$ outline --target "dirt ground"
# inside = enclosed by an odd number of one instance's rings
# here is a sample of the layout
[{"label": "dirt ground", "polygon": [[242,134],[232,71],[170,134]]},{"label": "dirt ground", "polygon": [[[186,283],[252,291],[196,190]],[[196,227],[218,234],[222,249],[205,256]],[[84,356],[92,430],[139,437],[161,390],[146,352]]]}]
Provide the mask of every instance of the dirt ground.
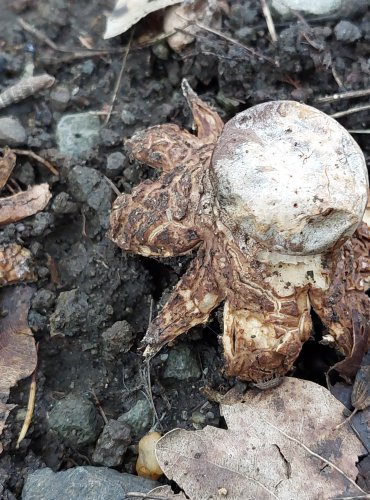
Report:
[{"label": "dirt ground", "polygon": [[[28,157],[19,157],[14,175],[21,188],[41,182],[50,183],[53,197],[45,212],[0,230],[0,243],[21,242],[36,256],[38,278],[28,322],[39,345],[36,406],[31,428],[18,450],[15,445],[27,404],[30,380],[21,381],[12,391],[10,401],[18,406],[10,415],[3,436],[4,453],[0,457],[0,498],[19,498],[27,474],[46,465],[56,471],[79,465],[94,464],[93,453],[102,424],[101,408],[108,419],[134,418],[129,446],[122,464],[115,467],[118,471],[134,472],[135,446],[142,435],[153,426],[162,432],[178,427],[195,429],[208,424],[223,425],[216,404],[207,401],[201,390],[205,385],[223,392],[239,383],[222,376],[222,351],[219,344],[220,326],[217,311],[205,329],[197,328],[178,341],[175,362],[183,361],[182,379],[170,371],[171,349],[166,348],[146,366],[140,353],[140,343],[149,321],[186,268],[189,259],[156,260],[124,254],[106,238],[109,208],[115,196],[102,174],[109,177],[121,192],[129,192],[138,182],[157,175],[147,167],[132,162],[124,150],[123,141],[136,130],[155,124],[170,122],[191,129],[191,116],[179,89],[184,76],[197,92],[227,120],[239,111],[266,100],[293,99],[311,104],[330,114],[369,102],[367,97],[322,103],[318,98],[344,91],[370,88],[370,11],[365,2],[348,2],[353,5],[340,14],[310,19],[275,20],[279,41],[271,44],[259,0],[230,1],[230,15],[223,15],[223,30],[234,39],[260,52],[265,58],[252,56],[241,46],[207,32],[201,32],[194,42],[179,55],[169,49],[164,41],[137,50],[133,41],[112,115],[89,150],[78,157],[68,158],[57,149],[56,128],[63,115],[88,111],[99,112],[108,108],[122,63],[122,51],[80,56],[81,40],[94,48],[120,49],[128,43],[129,33],[106,41],[102,39],[106,13],[111,7],[103,0],[36,0],[8,2],[2,0],[0,20],[0,91],[19,80],[28,65],[33,64],[35,74],[46,72],[55,77],[57,90],[69,93],[66,104],[53,90],[2,110],[0,116],[14,116],[20,120],[27,133],[27,147],[50,160],[60,172],[59,179]],[[338,359],[336,353],[318,343],[322,335],[322,327],[315,317],[315,331],[298,360],[295,375],[325,384],[325,371]],[[68,398],[76,397],[76,407],[91,402],[96,410],[95,426],[86,439],[63,440],[63,425]],[[370,118],[367,110],[343,116],[339,122],[349,130],[368,129]],[[49,48],[40,37],[26,31],[17,21],[18,15],[53,41],[60,50]],[[361,36],[354,41],[334,29],[343,18],[359,30]],[[356,133],[355,137],[369,161],[370,149],[366,134]],[[131,408],[144,408],[147,414],[126,417]],[[145,33],[149,25],[141,22],[134,36]],[[123,321],[116,330],[108,330],[114,323]],[[279,67],[272,65],[270,59],[279,61]],[[151,26],[161,21],[153,16]],[[62,410],[57,404],[67,401]]]}]

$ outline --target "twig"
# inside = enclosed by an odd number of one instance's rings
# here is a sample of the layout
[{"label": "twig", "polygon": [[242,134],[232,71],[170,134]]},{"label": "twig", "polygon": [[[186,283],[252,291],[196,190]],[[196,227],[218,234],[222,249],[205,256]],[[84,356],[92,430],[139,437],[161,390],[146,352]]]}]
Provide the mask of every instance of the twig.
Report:
[{"label": "twig", "polygon": [[370,129],[356,129],[352,130],[347,130],[349,133],[354,134],[370,134]]},{"label": "twig", "polygon": [[261,5],[263,14],[265,18],[267,27],[271,38],[272,42],[275,43],[277,42],[278,38],[275,28],[274,22],[271,13],[269,6],[266,1],[267,0],[260,0]]},{"label": "twig", "polygon": [[130,38],[123,59],[120,71],[116,81],[110,106],[108,110],[108,114],[106,116],[104,123],[105,127],[108,124],[117,96],[120,87],[123,74],[124,70],[126,66],[127,60],[131,45],[133,37],[134,31],[134,27],[131,31]]},{"label": "twig", "polygon": [[30,150],[12,149],[12,151],[16,154],[30,157],[42,164],[56,176],[59,176],[59,173],[57,169],[47,160]]},{"label": "twig", "polygon": [[[29,397],[27,407],[26,415],[20,432],[17,441],[16,445],[16,449],[18,449],[20,444],[25,437],[29,429],[34,411],[36,395],[36,381],[37,365],[32,375],[30,387]],[[36,346],[36,353],[38,350],[38,343]]]},{"label": "twig", "polygon": [[350,99],[354,98],[363,97],[370,95],[370,88],[366,89],[352,91],[349,91],[341,93],[336,93],[330,96],[320,97],[315,100],[315,102],[320,103],[329,103],[345,99]]},{"label": "twig", "polygon": [[28,23],[23,19],[20,17],[18,17],[17,20],[21,27],[26,31],[33,35],[38,39],[43,42],[47,45],[54,50],[58,51],[59,50],[57,46],[53,41],[40,31],[39,30]]},{"label": "twig", "polygon": [[330,115],[333,118],[337,118],[345,116],[370,109],[370,104],[366,104],[368,105],[359,106],[351,108],[349,108],[346,110],[334,113]]},{"label": "twig", "polygon": [[53,76],[46,74],[25,78],[19,81],[19,82],[3,91],[0,95],[0,109],[3,108],[32,96],[45,89],[50,88],[54,84],[55,80]]},{"label": "twig", "polygon": [[120,196],[121,194],[121,193],[114,183],[107,177],[104,174],[103,176],[106,181],[117,196]]},{"label": "twig", "polygon": [[271,58],[254,49],[251,48],[228,36],[215,29],[209,27],[197,22],[181,16],[184,19],[190,24],[194,25],[200,29],[211,33],[233,44],[242,48],[248,53],[253,56],[264,60],[268,62],[276,67],[279,67],[279,63]]},{"label": "twig", "polygon": [[130,498],[128,497],[134,498],[138,498],[141,500],[168,500],[168,497],[158,496],[152,496],[151,494],[147,494],[138,492],[129,492],[127,493],[126,494],[126,498]]},{"label": "twig", "polygon": [[94,398],[95,403],[102,417],[105,424],[105,425],[108,424],[108,420],[104,411],[99,400],[96,395],[95,391],[92,388],[92,391],[91,391]]}]

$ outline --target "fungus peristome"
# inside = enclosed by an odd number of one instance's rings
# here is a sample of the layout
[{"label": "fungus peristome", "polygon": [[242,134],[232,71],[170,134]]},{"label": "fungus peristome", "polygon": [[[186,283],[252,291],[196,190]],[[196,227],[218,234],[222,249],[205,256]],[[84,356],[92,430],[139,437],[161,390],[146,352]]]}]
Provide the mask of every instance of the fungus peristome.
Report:
[{"label": "fungus peristome", "polygon": [[193,112],[197,134],[193,135],[173,124],[159,125],[138,133],[126,143],[135,159],[163,171],[158,180],[143,182],[129,194],[119,196],[113,206],[109,237],[125,250],[147,256],[168,257],[194,252],[194,259],[162,310],[151,323],[145,337],[147,355],[153,355],[164,345],[196,325],[206,323],[212,310],[224,302],[223,342],[226,374],[256,382],[283,375],[291,369],[312,328],[310,307],[319,315],[337,347],[347,356],[352,350],[352,309],[356,308],[366,322],[370,315],[370,299],[364,293],[370,284],[370,235],[368,226],[362,222],[368,195],[368,181],[365,161],[360,148],[344,128],[325,114],[309,106],[292,101],[276,101],[258,105],[238,114],[224,126],[219,116],[201,101],[184,80],[183,91]]}]

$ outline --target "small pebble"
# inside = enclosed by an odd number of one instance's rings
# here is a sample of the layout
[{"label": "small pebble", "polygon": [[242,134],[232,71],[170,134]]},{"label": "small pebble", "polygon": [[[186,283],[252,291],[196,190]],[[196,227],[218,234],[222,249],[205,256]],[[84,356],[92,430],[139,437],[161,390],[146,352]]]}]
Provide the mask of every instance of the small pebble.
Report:
[{"label": "small pebble", "polygon": [[69,90],[66,86],[58,85],[51,91],[50,96],[51,105],[53,110],[61,112],[65,110],[67,107],[71,98],[71,95]]},{"label": "small pebble", "polygon": [[355,25],[348,21],[342,20],[335,26],[334,31],[336,39],[339,41],[350,42],[348,43],[354,42],[361,38],[362,34],[360,29]]},{"label": "small pebble", "polygon": [[95,441],[101,429],[101,419],[97,412],[93,403],[82,395],[76,395],[70,394],[57,402],[49,413],[49,425],[63,440],[72,445],[77,447],[86,445]]},{"label": "small pebble", "polygon": [[135,434],[141,434],[147,431],[151,426],[153,422],[153,411],[152,407],[147,399],[143,399],[137,401],[135,405],[127,412],[122,415],[118,418],[118,421],[127,423],[132,429]]},{"label": "small pebble", "polygon": [[102,354],[104,358],[108,361],[112,361],[116,359],[119,355],[124,353],[128,351],[131,347],[135,339],[135,333],[132,327],[127,321],[123,320],[115,323],[102,334],[103,350]]},{"label": "small pebble", "polygon": [[200,370],[195,352],[186,345],[180,344],[173,348],[169,353],[169,355],[164,367],[163,374],[163,378],[183,381],[199,379],[201,375],[201,370]]},{"label": "small pebble", "polygon": [[113,178],[119,175],[122,171],[123,170],[125,157],[121,152],[117,151],[110,154],[107,159],[106,171],[106,175],[110,178]]},{"label": "small pebble", "polygon": [[121,119],[124,124],[129,125],[133,125],[135,124],[137,120],[135,116],[132,112],[127,109],[124,108],[121,113]]},{"label": "small pebble", "polygon": [[118,420],[110,420],[105,426],[97,442],[93,456],[93,461],[95,463],[109,467],[116,467],[120,465],[128,447],[131,442],[131,431],[129,426],[123,422],[119,422]]},{"label": "small pebble", "polygon": [[11,117],[2,117],[0,120],[0,146],[9,146],[13,147],[22,145],[26,144],[27,136],[25,129],[18,119]]}]

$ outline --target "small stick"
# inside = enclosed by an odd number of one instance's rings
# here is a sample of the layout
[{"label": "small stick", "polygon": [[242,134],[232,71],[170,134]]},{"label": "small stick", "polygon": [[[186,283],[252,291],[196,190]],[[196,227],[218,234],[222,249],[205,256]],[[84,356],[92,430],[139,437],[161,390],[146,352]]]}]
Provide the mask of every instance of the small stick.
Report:
[{"label": "small stick", "polygon": [[126,51],[124,55],[120,71],[117,79],[115,85],[111,102],[108,112],[105,119],[104,123],[105,127],[108,123],[110,119],[120,86],[124,70],[126,66],[127,60],[131,45],[133,37],[134,31],[134,29],[132,29]]},{"label": "small stick", "polygon": [[231,43],[244,49],[251,55],[260,59],[262,59],[268,62],[276,67],[279,67],[279,63],[271,58],[264,55],[260,52],[249,47],[226,35],[217,30],[211,28],[197,22],[189,19],[182,16],[178,16],[183,18],[191,24],[195,25],[200,29],[211,33]]},{"label": "small stick", "polygon": [[329,103],[345,99],[349,99],[353,98],[364,97],[370,95],[370,88],[366,89],[352,91],[349,91],[341,93],[336,93],[330,96],[320,97],[315,100],[315,102],[320,103]]},{"label": "small stick", "polygon": [[36,28],[35,28],[20,17],[18,17],[17,20],[21,27],[26,31],[33,35],[38,39],[43,42],[47,45],[54,50],[58,51],[59,50],[57,46],[53,41],[40,31]]},{"label": "small stick", "polygon": [[0,94],[0,109],[3,108],[32,96],[45,89],[50,88],[54,84],[55,80],[53,76],[46,74],[25,78],[20,81],[14,85],[8,88]]},{"label": "small stick", "polygon": [[95,391],[93,390],[91,391],[95,401],[95,403],[102,417],[105,424],[105,425],[108,424],[108,420],[104,411],[99,400],[96,395]]},{"label": "small stick", "polygon": [[[54,175],[59,176],[59,173],[57,169],[48,161],[32,151],[28,150],[14,149],[11,150],[16,154],[20,155],[27,156],[37,161],[43,165],[53,173]],[[4,149],[0,148],[0,151],[4,151]]]},{"label": "small stick", "polygon": [[118,197],[119,195],[120,197],[121,193],[114,183],[107,177],[104,174],[103,176],[113,191]]},{"label": "small stick", "polygon": [[357,129],[353,130],[348,130],[349,133],[354,134],[370,134],[370,129]]},{"label": "small stick", "polygon": [[359,106],[351,108],[348,109],[343,111],[334,113],[330,115],[333,118],[337,118],[345,116],[370,109],[370,104],[366,104],[368,105]]},{"label": "small stick", "polygon": [[265,18],[267,27],[272,41],[274,43],[276,43],[278,39],[270,9],[266,1],[267,0],[260,0],[261,5],[263,14]]},{"label": "small stick", "polygon": [[[16,449],[18,449],[20,444],[25,437],[27,433],[31,423],[34,411],[36,395],[36,381],[37,365],[32,375],[32,379],[31,380],[29,396],[27,408],[25,419],[18,437],[16,445]],[[38,350],[38,343],[36,346],[36,353]]]}]

